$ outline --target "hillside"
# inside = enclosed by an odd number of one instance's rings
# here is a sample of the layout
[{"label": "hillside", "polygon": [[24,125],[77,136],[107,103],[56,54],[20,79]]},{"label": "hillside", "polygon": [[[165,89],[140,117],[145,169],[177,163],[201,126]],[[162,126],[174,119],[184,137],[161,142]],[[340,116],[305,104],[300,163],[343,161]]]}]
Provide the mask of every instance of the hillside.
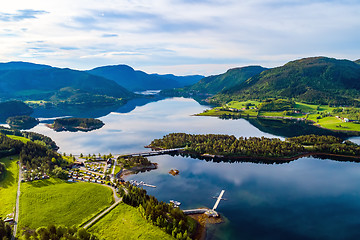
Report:
[{"label": "hillside", "polygon": [[360,64],[360,59],[359,59],[355,61],[355,63]]},{"label": "hillside", "polygon": [[23,115],[30,115],[33,111],[33,109],[28,106],[24,103],[20,101],[8,101],[6,102],[0,102],[0,121],[4,121],[5,120],[9,117]]},{"label": "hillside", "polygon": [[236,68],[228,70],[227,72],[223,74],[206,77],[201,80],[193,85],[186,89],[194,91],[201,93],[215,94],[220,92],[224,90],[230,89],[235,86],[242,83],[251,77],[260,73],[267,69],[260,66],[248,66],[246,67]]},{"label": "hillside", "polygon": [[3,100],[9,99],[30,100],[44,100],[54,102],[68,101],[72,102],[77,99],[85,102],[92,101],[91,98],[97,98],[96,101],[103,102],[101,101],[109,102],[109,98],[113,98],[112,102],[118,98],[126,99],[131,98],[133,94],[113,81],[84,72],[68,69],[63,69],[28,63],[16,62],[1,64],[0,69],[0,95]]},{"label": "hillside", "polygon": [[182,87],[187,85],[192,84],[202,78],[202,76],[189,76],[179,77],[172,75],[168,75],[148,74],[141,71],[137,71],[130,67],[126,65],[115,65],[111,66],[105,66],[92,69],[87,72],[97,76],[103,77],[114,81],[120,85],[131,91],[156,90],[160,90],[165,89]]},{"label": "hillside", "polygon": [[289,62],[283,66],[267,70],[230,89],[224,91],[220,94],[214,97],[212,101],[219,102],[224,102],[237,99],[262,99],[275,97],[288,98],[293,98],[300,101],[318,104],[325,104],[344,105],[355,104],[354,99],[360,98],[360,65],[348,60],[339,60],[331,58],[321,57],[311,57]]}]

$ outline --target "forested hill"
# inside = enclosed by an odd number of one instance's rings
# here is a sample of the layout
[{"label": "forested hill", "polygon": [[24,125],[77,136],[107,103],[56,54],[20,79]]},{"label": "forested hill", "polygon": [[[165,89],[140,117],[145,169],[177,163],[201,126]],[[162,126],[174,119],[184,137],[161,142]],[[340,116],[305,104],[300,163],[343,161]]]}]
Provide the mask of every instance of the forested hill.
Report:
[{"label": "forested hill", "polygon": [[257,75],[230,89],[224,91],[213,99],[218,102],[241,99],[263,99],[273,97],[292,98],[301,101],[318,104],[327,104],[329,103],[339,105],[348,104],[354,104],[354,99],[360,98],[360,65],[348,60],[338,60],[333,58],[319,57],[311,57],[289,62],[283,66],[267,70]]},{"label": "forested hill", "polygon": [[182,87],[196,82],[202,78],[202,76],[188,76],[180,77],[172,75],[168,75],[148,74],[142,71],[135,70],[129,66],[125,65],[114,65],[112,66],[105,66],[92,69],[87,72],[89,73],[115,81],[120,85],[131,91],[155,90],[159,90]]},{"label": "forested hill", "polygon": [[215,94],[220,92],[224,90],[230,89],[235,86],[244,82],[248,79],[262,72],[267,69],[260,66],[246,66],[248,67],[243,67],[231,69],[224,73],[223,74],[206,77],[201,80],[197,83],[187,88],[189,90],[195,91],[200,93]]},{"label": "forested hill", "polygon": [[133,94],[113,81],[100,77],[92,75],[86,72],[68,69],[63,69],[27,63],[14,63],[0,64],[0,95],[3,100],[13,98],[23,100],[45,100],[57,98],[62,94],[59,94],[62,90],[67,89],[66,98],[70,98],[75,95],[84,94],[88,97],[99,95],[124,99],[131,98]]}]

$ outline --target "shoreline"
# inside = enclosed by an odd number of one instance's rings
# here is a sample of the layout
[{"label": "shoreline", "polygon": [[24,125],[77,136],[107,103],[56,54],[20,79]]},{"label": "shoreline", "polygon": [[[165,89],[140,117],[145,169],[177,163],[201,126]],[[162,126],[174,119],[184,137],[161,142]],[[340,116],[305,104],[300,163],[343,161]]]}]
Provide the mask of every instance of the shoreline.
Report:
[{"label": "shoreline", "polygon": [[195,220],[198,224],[198,226],[196,230],[194,239],[199,240],[205,240],[207,235],[207,230],[209,226],[209,225],[220,224],[225,222],[221,216],[217,218],[213,218],[209,217],[204,214],[189,214],[188,216]]},{"label": "shoreline", "polygon": [[117,173],[115,175],[116,178],[122,179],[126,176],[134,174],[137,174],[138,172],[149,171],[154,170],[158,168],[157,163],[151,163],[151,165],[149,166],[136,166],[129,169],[123,169],[123,168]]},{"label": "shoreline", "polygon": [[54,128],[53,124],[45,124],[45,126],[57,132],[66,131],[72,132],[76,132],[81,131],[86,132],[102,128],[105,125],[99,126],[94,126],[87,128],[76,126],[78,127],[71,127],[69,128],[65,126],[63,126],[60,128]]},{"label": "shoreline", "polygon": [[[360,135],[360,131],[346,130],[340,130],[327,128],[322,126],[318,124],[314,121],[309,119],[303,118],[290,117],[272,116],[251,116],[253,115],[245,116],[237,116],[229,114],[232,116],[237,117],[237,119],[247,119],[251,118],[255,119],[260,118],[258,119],[263,119],[282,120],[292,120],[301,121],[305,122],[306,124],[312,125],[316,127],[334,132],[342,133],[351,134],[354,136],[358,136]],[[190,116],[212,117],[221,117],[221,115],[202,115],[202,113],[198,113],[200,114],[194,114]],[[309,121],[310,123],[306,123],[306,122]]]},{"label": "shoreline", "polygon": [[[247,161],[256,160],[262,160],[272,162],[289,162],[297,160],[302,157],[317,156],[331,157],[349,159],[347,160],[359,161],[360,163],[360,156],[350,155],[345,155],[329,153],[315,152],[303,152],[298,154],[294,156],[284,157],[277,157],[255,156],[232,156],[220,155],[202,154],[194,152],[183,150],[178,150],[179,155],[180,154],[188,154],[194,156],[195,158],[202,159],[200,158],[209,159],[219,159],[240,160],[238,161],[245,160],[249,160]],[[157,147],[145,146],[152,149],[161,150],[166,150],[163,148]]]}]

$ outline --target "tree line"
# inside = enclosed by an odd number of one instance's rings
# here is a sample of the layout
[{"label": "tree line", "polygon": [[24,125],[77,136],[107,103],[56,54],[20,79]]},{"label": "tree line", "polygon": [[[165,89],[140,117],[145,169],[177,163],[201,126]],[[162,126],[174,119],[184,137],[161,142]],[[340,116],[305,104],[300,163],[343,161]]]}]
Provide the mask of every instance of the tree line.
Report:
[{"label": "tree line", "polygon": [[128,158],[124,158],[120,157],[117,159],[118,163],[121,163],[125,169],[128,169],[137,166],[149,166],[152,164],[151,161],[148,160],[148,158],[141,156],[132,156]]},{"label": "tree line", "polygon": [[196,225],[193,220],[188,217],[178,208],[174,208],[173,204],[168,204],[163,202],[159,202],[156,198],[147,194],[146,190],[130,185],[132,184],[127,183],[126,186],[128,191],[127,195],[123,190],[121,193],[124,203],[136,207],[143,217],[156,226],[160,227],[163,230],[177,239],[190,240],[196,229]]},{"label": "tree line", "polygon": [[22,240],[50,240],[48,239],[55,240],[96,240],[100,239],[96,236],[90,233],[85,229],[84,228],[68,227],[60,225],[58,226],[52,225],[47,226],[49,227],[40,227],[33,231],[24,230],[21,237],[19,238]]},{"label": "tree line", "polygon": [[297,137],[289,138],[284,141],[277,138],[253,137],[246,138],[242,137],[238,138],[232,135],[210,134],[201,135],[181,133],[172,133],[165,136],[161,139],[156,139],[151,142],[150,147],[157,148],[171,149],[172,148],[184,148],[185,152],[195,153],[202,155],[206,154],[226,156],[229,157],[264,157],[268,158],[287,157],[293,157],[302,153],[326,153],[355,156],[360,155],[360,146],[349,141],[342,142],[340,138],[329,136],[306,135]]},{"label": "tree line", "polygon": [[6,135],[12,135],[24,137],[29,139],[34,142],[44,145],[51,149],[56,150],[58,150],[59,147],[56,144],[51,138],[41,134],[33,132],[21,131],[0,126],[0,133],[2,133]]},{"label": "tree line", "polygon": [[292,156],[304,151],[304,147],[298,144],[281,140],[277,138],[253,137],[248,138],[244,137],[237,138],[233,136],[217,134],[195,135],[182,133],[172,133],[165,136],[161,139],[157,139],[153,140],[150,146],[164,148],[178,148],[185,147],[185,151],[194,152],[200,154],[208,154],[228,156],[247,156],[254,157],[258,156],[265,157],[285,157]]},{"label": "tree line", "polygon": [[60,171],[59,166],[68,165],[68,161],[64,160],[62,156],[55,151],[43,145],[39,144],[35,142],[29,141],[25,143],[21,142],[22,141],[12,139],[1,133],[0,134],[0,158],[2,157],[14,155],[19,154],[21,164],[26,166],[26,169],[33,169],[36,171],[49,174],[52,173],[57,177],[66,178],[62,176],[67,175],[62,171]]}]

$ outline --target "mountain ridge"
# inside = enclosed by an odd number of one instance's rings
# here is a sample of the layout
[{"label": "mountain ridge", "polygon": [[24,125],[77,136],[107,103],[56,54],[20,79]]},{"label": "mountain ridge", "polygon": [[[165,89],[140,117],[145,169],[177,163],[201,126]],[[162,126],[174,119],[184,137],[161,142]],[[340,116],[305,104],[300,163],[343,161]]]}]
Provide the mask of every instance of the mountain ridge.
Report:
[{"label": "mountain ridge", "polygon": [[212,99],[216,102],[222,102],[230,100],[249,99],[255,99],[276,98],[280,97],[289,98],[294,98],[300,101],[322,104],[334,103],[335,104],[347,104],[360,97],[360,65],[348,60],[339,60],[334,58],[322,57],[310,57],[297,60],[291,61],[282,66],[270,69],[250,78],[242,83],[224,91]]},{"label": "mountain ridge", "polygon": [[[158,90],[183,87],[188,84],[199,80],[199,76],[198,78],[197,75],[191,76],[177,76],[170,74],[166,75],[154,74],[148,74],[144,72],[139,70],[135,70],[131,67],[127,65],[123,64],[117,65],[112,65],[97,67],[86,71],[89,73],[94,75],[99,76],[112,80],[116,82],[120,85],[131,91]],[[182,80],[186,82],[186,84],[182,84]]]}]

